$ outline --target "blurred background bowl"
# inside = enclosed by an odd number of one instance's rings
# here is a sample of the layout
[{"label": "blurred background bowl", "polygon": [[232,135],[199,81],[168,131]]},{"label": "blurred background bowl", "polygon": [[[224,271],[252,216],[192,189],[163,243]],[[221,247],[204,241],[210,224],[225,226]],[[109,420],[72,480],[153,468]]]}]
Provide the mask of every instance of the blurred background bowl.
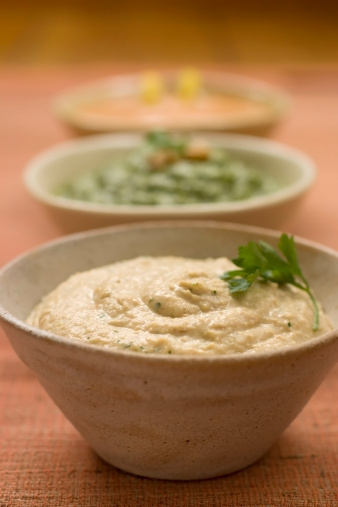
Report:
[{"label": "blurred background bowl", "polygon": [[189,219],[207,219],[227,221],[276,228],[280,228],[289,218],[295,214],[303,198],[315,180],[316,170],[311,159],[303,153],[276,142],[251,136],[245,136],[233,134],[204,134],[203,138],[212,146],[223,148],[231,155],[255,165],[268,174],[276,176],[283,187],[266,195],[230,202],[170,205],[126,205],[98,204],[57,196],[54,192],[57,187],[76,176],[91,169],[96,169],[124,153],[128,153],[142,144],[143,137],[139,134],[105,134],[77,139],[54,147],[38,155],[29,163],[24,172],[24,182],[31,195],[40,203],[64,232],[72,232],[111,225],[148,220]]},{"label": "blurred background bowl", "polygon": [[[81,85],[65,91],[56,97],[53,104],[53,110],[57,117],[80,133],[100,133],[116,131],[142,131],[156,128],[182,130],[224,131],[228,132],[261,135],[268,135],[272,130],[285,116],[289,109],[289,98],[286,92],[272,85],[249,77],[222,72],[199,71],[194,82],[195,71],[179,70],[147,72],[114,76]],[[181,86],[186,88],[187,97],[182,99],[179,95],[177,80],[184,79],[184,71],[188,75]],[[147,91],[141,89],[148,86],[148,95],[160,93],[159,99],[141,98]],[[198,86],[199,74],[201,82],[201,92],[194,96],[194,85]]]},{"label": "blurred background bowl", "polygon": [[0,271],[0,313],[1,323],[14,349],[23,362],[34,372],[49,395],[96,452],[109,463],[128,472],[153,478],[186,480],[212,477],[235,471],[251,464],[265,453],[302,409],[338,358],[338,314],[337,310],[338,256],[335,252],[304,240],[296,240],[300,264],[316,295],[334,324],[335,330],[301,344],[266,352],[208,356],[149,354],[108,349],[75,339],[68,339],[28,326],[24,321],[35,305],[48,293],[73,273],[141,255],[174,255],[197,258],[225,256],[233,258],[239,246],[251,241],[263,240],[276,247],[280,233],[249,227],[207,222],[173,222],[128,225],[70,235],[42,246],[13,261]]}]

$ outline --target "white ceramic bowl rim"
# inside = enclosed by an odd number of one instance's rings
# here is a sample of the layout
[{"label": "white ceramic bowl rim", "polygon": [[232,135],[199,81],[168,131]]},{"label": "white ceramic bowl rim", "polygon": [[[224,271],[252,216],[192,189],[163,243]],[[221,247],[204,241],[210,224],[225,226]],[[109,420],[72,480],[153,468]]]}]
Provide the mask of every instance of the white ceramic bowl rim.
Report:
[{"label": "white ceramic bowl rim", "polygon": [[[215,362],[224,362],[224,365],[242,363],[246,364],[265,363],[282,356],[291,358],[307,351],[320,348],[324,345],[338,340],[338,330],[334,329],[300,344],[269,351],[261,351],[253,353],[239,353],[205,356],[189,354],[174,354],[170,355],[151,353],[146,354],[125,350],[121,351],[87,343],[81,340],[61,336],[30,326],[7,310],[0,304],[0,318],[12,326],[19,329],[40,340],[59,343],[76,351],[80,349],[96,355],[105,355],[110,354],[124,358],[128,357],[128,361],[171,362],[188,362],[192,361],[206,363]],[[126,229],[165,228],[166,226],[213,227],[221,228],[222,226],[219,222],[207,221],[180,221],[163,221],[160,225],[156,222],[147,222],[139,224],[118,225],[99,229],[71,234],[45,243],[15,258],[0,269],[0,284],[2,275],[13,266],[38,251],[52,249],[54,245],[66,244],[73,241],[81,241],[88,237],[93,237],[112,232]],[[255,233],[269,233],[275,237],[279,237],[281,232],[254,226],[243,226],[239,224],[224,223],[223,227],[228,230],[243,230]],[[297,236],[295,239],[296,243],[325,252],[338,258],[338,252],[320,244]]]},{"label": "white ceramic bowl rim", "polygon": [[140,213],[151,216],[155,212],[160,215],[168,214],[173,217],[186,214],[202,212],[206,215],[219,211],[231,214],[240,211],[260,209],[297,197],[312,185],[316,177],[316,168],[310,157],[298,150],[277,142],[246,135],[198,133],[197,135],[207,139],[212,139],[215,144],[219,143],[227,149],[236,149],[246,152],[262,153],[281,159],[286,159],[295,163],[301,168],[301,174],[298,179],[282,188],[268,194],[238,201],[214,203],[205,203],[170,205],[124,205],[100,204],[66,198],[54,195],[42,187],[37,180],[38,174],[43,171],[43,167],[54,159],[66,157],[73,153],[79,152],[84,153],[94,150],[113,148],[131,148],[141,141],[142,136],[138,134],[99,134],[88,137],[64,142],[42,152],[31,160],[24,172],[24,182],[28,190],[41,202],[51,205],[56,208],[66,208],[81,211],[87,211],[96,215],[125,214],[136,216]]}]

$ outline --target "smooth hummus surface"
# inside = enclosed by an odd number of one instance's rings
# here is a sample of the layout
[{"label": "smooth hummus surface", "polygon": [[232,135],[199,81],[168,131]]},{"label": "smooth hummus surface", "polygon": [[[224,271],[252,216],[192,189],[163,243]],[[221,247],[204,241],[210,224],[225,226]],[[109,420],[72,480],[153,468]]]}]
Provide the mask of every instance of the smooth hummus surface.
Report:
[{"label": "smooth hummus surface", "polygon": [[167,256],[163,257],[140,257],[75,274],[49,294],[32,312],[27,321],[31,325],[61,335],[88,341],[93,344],[111,348],[149,353],[174,354],[228,354],[275,349],[303,342],[332,328],[327,316],[320,309],[320,327],[315,334],[312,329],[313,317],[313,306],[307,294],[293,286],[286,285],[279,287],[274,283],[256,282],[247,292],[235,297],[230,293],[226,282],[219,277],[234,266],[228,258],[222,258],[201,260]]}]

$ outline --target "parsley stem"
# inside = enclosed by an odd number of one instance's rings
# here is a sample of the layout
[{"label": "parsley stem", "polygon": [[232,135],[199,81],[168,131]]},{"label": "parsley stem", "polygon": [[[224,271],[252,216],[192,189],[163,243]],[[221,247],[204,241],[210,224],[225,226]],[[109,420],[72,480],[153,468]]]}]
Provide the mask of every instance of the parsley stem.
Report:
[{"label": "parsley stem", "polygon": [[313,331],[317,331],[319,327],[319,310],[317,302],[309,287],[308,283],[306,281],[303,277],[301,277],[304,283],[304,285],[301,284],[297,282],[294,283],[295,286],[304,291],[307,293],[314,307],[314,308]]},{"label": "parsley stem", "polygon": [[307,292],[314,306],[315,314],[314,312],[313,330],[313,331],[317,331],[319,327],[319,309],[316,300],[313,295],[311,291],[308,290]]}]

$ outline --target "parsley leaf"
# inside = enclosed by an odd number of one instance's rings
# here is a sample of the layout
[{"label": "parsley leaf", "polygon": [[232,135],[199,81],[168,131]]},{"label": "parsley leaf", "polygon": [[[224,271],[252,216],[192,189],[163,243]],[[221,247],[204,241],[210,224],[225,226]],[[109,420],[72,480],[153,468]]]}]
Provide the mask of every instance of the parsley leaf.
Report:
[{"label": "parsley leaf", "polygon": [[256,280],[260,278],[266,281],[277,283],[278,285],[291,284],[306,292],[311,300],[314,307],[314,312],[313,331],[318,330],[319,322],[319,309],[316,301],[308,283],[303,274],[299,265],[297,253],[293,236],[289,236],[283,232],[279,240],[278,247],[284,258],[270,245],[263,241],[255,242],[251,241],[245,246],[238,247],[238,257],[232,262],[241,269],[225,272],[220,278],[227,281],[231,293],[242,293],[249,289]]},{"label": "parsley leaf", "polygon": [[186,141],[180,138],[170,134],[165,131],[157,130],[159,131],[151,131],[146,134],[146,141],[153,149],[158,150],[168,150],[176,153],[180,155],[183,153],[186,147]]}]

